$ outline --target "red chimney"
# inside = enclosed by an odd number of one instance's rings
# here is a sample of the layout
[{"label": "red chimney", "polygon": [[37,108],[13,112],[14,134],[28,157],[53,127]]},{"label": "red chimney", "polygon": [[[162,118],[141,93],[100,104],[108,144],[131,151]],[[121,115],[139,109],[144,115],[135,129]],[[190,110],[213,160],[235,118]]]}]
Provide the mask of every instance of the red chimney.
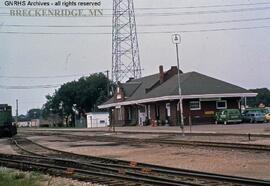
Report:
[{"label": "red chimney", "polygon": [[164,81],[164,72],[163,67],[161,64],[159,67],[159,71],[160,83],[163,83]]}]

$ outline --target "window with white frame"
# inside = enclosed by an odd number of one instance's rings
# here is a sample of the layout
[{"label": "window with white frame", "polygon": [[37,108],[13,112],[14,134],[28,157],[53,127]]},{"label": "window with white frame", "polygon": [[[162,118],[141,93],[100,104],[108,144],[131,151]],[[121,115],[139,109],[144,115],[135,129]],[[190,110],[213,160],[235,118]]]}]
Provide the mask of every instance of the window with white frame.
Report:
[{"label": "window with white frame", "polygon": [[227,101],[225,100],[220,100],[222,101],[217,101],[216,104],[216,108],[219,109],[227,109]]},{"label": "window with white frame", "polygon": [[190,106],[190,110],[201,110],[201,102],[199,101],[190,101],[189,106]]}]

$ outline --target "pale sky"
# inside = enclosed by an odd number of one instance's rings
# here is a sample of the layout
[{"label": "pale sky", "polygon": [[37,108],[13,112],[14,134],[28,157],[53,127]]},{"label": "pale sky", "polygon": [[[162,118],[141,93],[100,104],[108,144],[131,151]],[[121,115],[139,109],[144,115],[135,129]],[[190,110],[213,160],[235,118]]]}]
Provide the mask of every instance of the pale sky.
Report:
[{"label": "pale sky", "polygon": [[[141,63],[143,69],[143,75],[158,73],[158,65],[164,65],[165,70],[176,64],[176,56],[175,47],[171,41],[171,33],[156,33],[146,34],[140,32],[176,32],[181,34],[182,40],[180,47],[181,68],[184,72],[195,71],[241,86],[248,89],[265,87],[270,88],[269,70],[270,66],[270,1],[264,0],[172,0],[134,0],[138,34]],[[19,114],[25,114],[30,108],[40,108],[45,102],[45,95],[54,93],[55,88],[43,89],[30,89],[20,90],[6,89],[5,86],[24,86],[61,84],[76,79],[76,77],[55,78],[55,76],[79,74],[86,74],[111,70],[111,34],[105,34],[98,35],[84,34],[46,34],[50,33],[111,33],[111,27],[99,28],[85,28],[73,26],[98,25],[111,25],[111,16],[80,18],[17,17],[3,16],[11,8],[4,8],[4,0],[1,0],[0,7],[0,102],[12,105],[15,112],[15,100],[19,99]],[[111,14],[112,0],[101,0],[105,14]],[[15,27],[10,25],[68,25],[74,27]],[[172,26],[145,27],[145,24],[177,24]],[[164,12],[167,16],[152,16]],[[47,76],[50,78],[30,78],[39,76]],[[2,32],[17,32],[17,34],[8,34]],[[25,78],[14,78],[14,76],[22,76]]]}]

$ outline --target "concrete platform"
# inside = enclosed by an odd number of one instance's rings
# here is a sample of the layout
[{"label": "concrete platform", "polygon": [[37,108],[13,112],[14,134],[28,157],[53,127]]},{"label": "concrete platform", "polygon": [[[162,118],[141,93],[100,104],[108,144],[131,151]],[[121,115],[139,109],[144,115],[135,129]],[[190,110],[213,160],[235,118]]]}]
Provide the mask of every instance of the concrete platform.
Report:
[{"label": "concrete platform", "polygon": [[[205,135],[209,134],[216,135],[232,135],[230,134],[237,135],[235,134],[244,135],[250,134],[257,135],[263,135],[267,137],[269,136],[270,138],[270,126],[269,122],[264,124],[249,124],[215,125],[216,124],[208,125],[201,125],[185,126],[185,133],[188,134],[201,134]],[[171,134],[171,133],[175,134],[179,134],[183,131],[178,127],[170,127],[166,126],[158,127],[142,126],[144,127],[135,126],[137,127],[117,127],[114,129],[118,132],[135,133],[148,133]],[[66,128],[31,128],[21,129],[19,130],[48,131],[52,131],[56,132],[59,131],[89,132],[109,132],[112,130],[111,129],[107,127],[105,128],[86,128],[82,129]]]}]

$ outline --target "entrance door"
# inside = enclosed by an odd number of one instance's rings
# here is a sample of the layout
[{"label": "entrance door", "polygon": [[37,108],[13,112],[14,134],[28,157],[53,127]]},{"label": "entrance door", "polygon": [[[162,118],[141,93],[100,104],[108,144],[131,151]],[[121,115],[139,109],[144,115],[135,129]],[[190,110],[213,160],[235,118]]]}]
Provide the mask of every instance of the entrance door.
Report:
[{"label": "entrance door", "polygon": [[138,116],[139,126],[143,126],[143,124],[146,120],[147,116],[146,108],[144,107],[140,107],[138,110]]}]

